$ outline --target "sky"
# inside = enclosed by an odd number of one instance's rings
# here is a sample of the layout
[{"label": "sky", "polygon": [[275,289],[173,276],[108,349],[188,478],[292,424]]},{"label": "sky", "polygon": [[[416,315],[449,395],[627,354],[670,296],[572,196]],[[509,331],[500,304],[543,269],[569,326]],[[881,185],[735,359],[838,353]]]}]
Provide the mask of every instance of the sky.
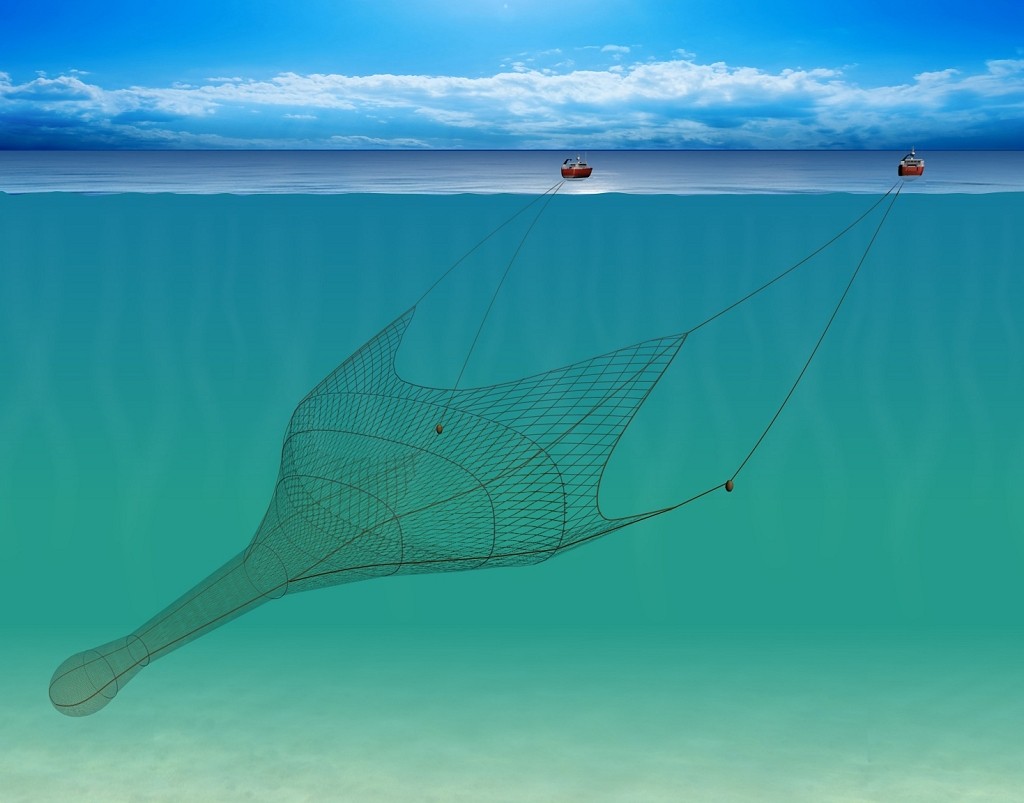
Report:
[{"label": "sky", "polygon": [[302,0],[53,1],[0,3],[0,149],[384,148],[511,149],[693,148],[698,149],[1021,148],[1024,143],[1024,2],[1003,0],[978,3],[938,0],[917,6],[867,0],[853,3],[755,2],[748,0]]}]

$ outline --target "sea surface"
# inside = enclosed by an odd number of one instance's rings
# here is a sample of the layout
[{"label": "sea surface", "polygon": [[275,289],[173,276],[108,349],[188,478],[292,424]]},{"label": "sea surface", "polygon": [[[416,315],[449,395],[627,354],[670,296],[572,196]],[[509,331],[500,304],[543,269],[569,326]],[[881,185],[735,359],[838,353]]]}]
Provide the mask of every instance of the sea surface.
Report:
[{"label": "sea surface", "polygon": [[[3,545],[0,801],[921,801],[1019,801],[1024,784],[1024,493],[1024,259],[1024,156],[1020,153],[924,152],[926,176],[900,183],[894,153],[588,153],[593,179],[559,185],[560,153],[0,153],[0,541]],[[55,712],[46,694],[52,672],[68,655],[127,634],[246,546],[261,521],[277,477],[282,437],[295,404],[345,358],[413,304],[417,311],[396,359],[400,375],[424,385],[470,387],[520,378],[652,337],[688,332],[685,344],[617,445],[600,483],[600,509],[612,517],[685,504],[532,567],[384,578],[283,597],[150,664],[103,711],[73,719]],[[720,487],[740,467],[732,494]]]},{"label": "sea surface", "polygon": [[[144,151],[128,152],[46,151],[32,152],[0,151],[0,192],[156,193],[303,194],[369,193],[398,194],[538,194],[559,180],[558,167],[565,158],[583,157],[596,169],[588,180],[571,182],[562,191],[566,194],[618,193],[667,195],[832,193],[877,193],[891,186],[902,151],[596,151],[577,154],[547,151]],[[1024,192],[1024,151],[923,151],[916,154],[925,160],[926,172],[908,187],[914,192],[943,193]]]}]

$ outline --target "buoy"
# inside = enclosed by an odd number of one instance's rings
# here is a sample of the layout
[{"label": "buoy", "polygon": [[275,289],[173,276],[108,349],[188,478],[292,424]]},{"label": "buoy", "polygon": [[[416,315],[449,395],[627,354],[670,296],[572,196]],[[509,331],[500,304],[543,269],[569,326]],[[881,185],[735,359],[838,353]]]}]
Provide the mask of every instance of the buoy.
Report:
[{"label": "buoy", "polygon": [[734,483],[732,479],[728,479],[725,484],[725,490],[728,492],[732,492],[734,488]]},{"label": "buoy", "polygon": [[442,434],[443,428],[443,424],[439,423],[435,426],[435,430],[438,435]]}]

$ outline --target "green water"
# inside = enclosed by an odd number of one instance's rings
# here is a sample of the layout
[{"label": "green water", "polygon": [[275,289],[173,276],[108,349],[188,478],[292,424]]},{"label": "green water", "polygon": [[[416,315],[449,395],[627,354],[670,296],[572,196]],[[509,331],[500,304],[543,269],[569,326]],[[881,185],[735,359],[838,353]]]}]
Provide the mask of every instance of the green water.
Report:
[{"label": "green water", "polygon": [[[21,799],[682,800],[1012,800],[1020,788],[1022,617],[1024,430],[1018,415],[1024,384],[1021,195],[906,195],[899,197],[825,343],[780,419],[738,478],[736,492],[714,494],[535,567],[378,580],[284,598],[150,666],[104,712],[77,722],[54,713],[45,694],[51,671],[69,654],[127,633],[244,546],[260,522],[276,476],[282,434],[295,403],[338,363],[412,303],[440,273],[525,202],[509,196],[0,196],[0,498],[6,574],[0,597],[7,716],[0,728],[0,775]],[[874,202],[869,196],[604,197],[556,198],[522,248],[465,373],[464,386],[512,379],[650,337],[686,330],[817,248]],[[792,383],[875,229],[877,215],[771,291],[694,333],[619,445],[602,482],[601,508],[619,516],[671,504],[725,480],[747,454]],[[488,299],[525,230],[512,225],[494,237],[420,307],[397,360],[404,377],[438,386],[453,382]]]}]

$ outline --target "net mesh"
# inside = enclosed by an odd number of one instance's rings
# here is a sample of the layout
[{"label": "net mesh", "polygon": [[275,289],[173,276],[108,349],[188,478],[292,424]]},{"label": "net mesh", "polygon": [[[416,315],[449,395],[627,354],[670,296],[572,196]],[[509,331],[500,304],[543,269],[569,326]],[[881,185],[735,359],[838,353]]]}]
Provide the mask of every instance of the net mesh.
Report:
[{"label": "net mesh", "polygon": [[[285,436],[279,475],[267,513],[248,547],[132,634],[65,660],[51,679],[50,696],[55,708],[70,715],[87,715],[103,707],[147,663],[265,602],[289,593],[381,576],[533,564],[630,523],[680,507],[722,486],[731,492],[735,480],[787,404],[826,335],[900,192],[895,186],[816,251],[682,334],[653,339],[527,378],[475,389],[425,387],[404,381],[395,371],[395,356],[416,308],[410,308],[320,382],[294,410]],[[613,519],[602,515],[597,498],[601,476],[619,438],[688,336],[770,287],[843,237],[891,195],[890,201],[823,330],[785,398],[731,478],[669,508]]]},{"label": "net mesh", "polygon": [[617,440],[681,345],[684,335],[654,339],[521,380],[479,388],[454,391],[411,384],[397,376],[393,359],[414,311],[410,310],[378,334],[317,386],[294,411],[285,438],[281,469],[273,501],[250,549],[271,548],[285,567],[289,592],[375,576],[531,564],[638,518],[610,519],[601,514],[597,498],[599,479]]},{"label": "net mesh", "polygon": [[385,328],[314,388],[294,410],[285,436],[279,476],[266,514],[248,548],[127,637],[72,656],[56,669],[49,692],[56,709],[79,717],[103,708],[144,665],[267,601],[289,593],[381,576],[532,564],[651,514],[606,518],[597,504],[600,477],[619,437],[679,349],[686,335],[657,338],[517,381],[470,389],[429,388],[406,382],[395,373],[394,357],[416,308],[411,309]]}]

